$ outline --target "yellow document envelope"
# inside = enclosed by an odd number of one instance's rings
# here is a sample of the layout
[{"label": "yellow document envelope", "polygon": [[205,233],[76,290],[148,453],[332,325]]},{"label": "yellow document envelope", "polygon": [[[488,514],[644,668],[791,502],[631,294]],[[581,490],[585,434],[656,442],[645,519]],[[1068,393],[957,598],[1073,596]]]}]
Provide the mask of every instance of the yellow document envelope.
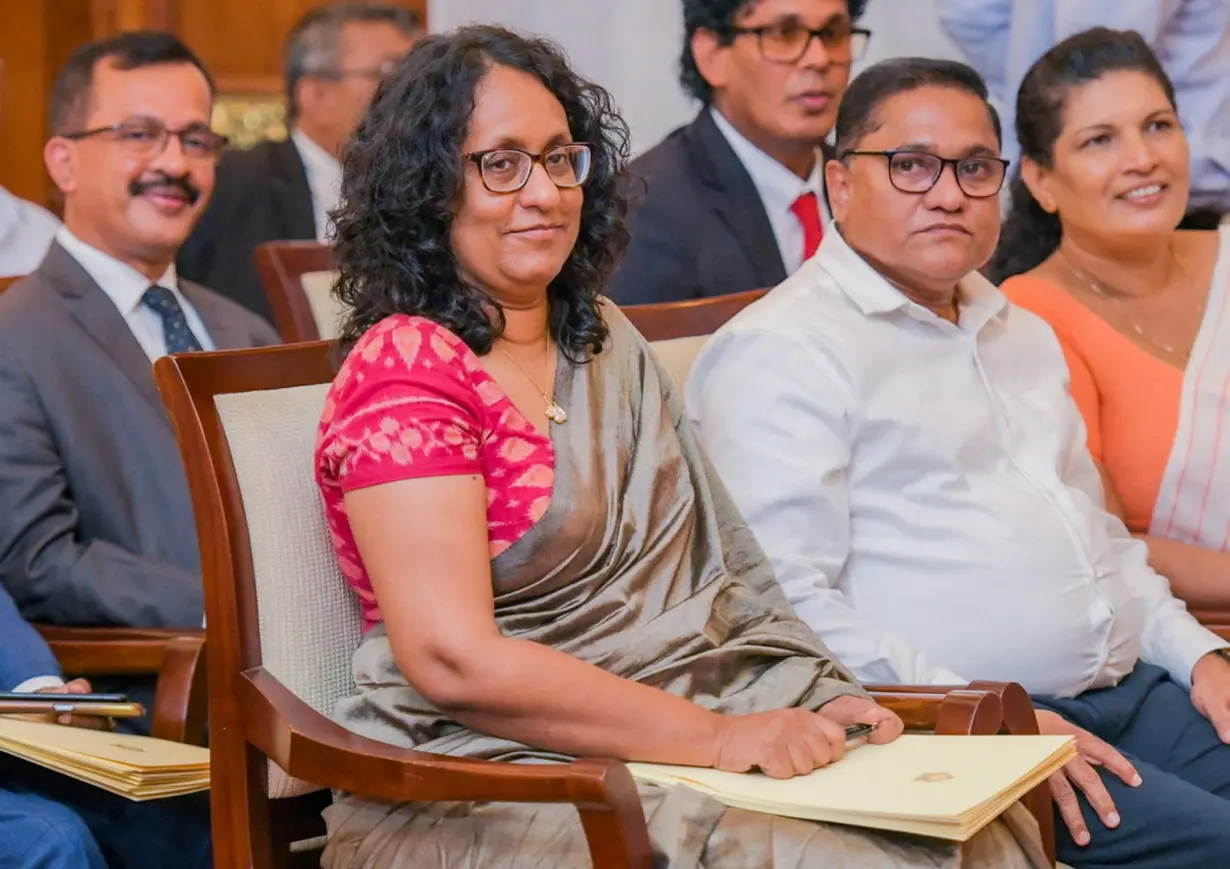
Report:
[{"label": "yellow document envelope", "polygon": [[1069,736],[941,736],[908,734],[885,746],[866,745],[848,752],[841,762],[792,779],[778,780],[759,774],[740,774],[700,768],[636,763],[628,765],[634,777],[663,786],[684,785],[701,791],[730,806],[779,815],[898,831],[965,841],[1075,755],[1075,744]]}]

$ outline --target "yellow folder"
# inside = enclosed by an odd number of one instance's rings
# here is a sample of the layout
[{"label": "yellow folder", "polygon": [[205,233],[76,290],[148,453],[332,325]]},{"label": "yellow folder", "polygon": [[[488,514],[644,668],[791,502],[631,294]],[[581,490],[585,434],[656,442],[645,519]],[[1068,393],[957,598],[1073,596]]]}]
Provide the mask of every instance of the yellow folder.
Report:
[{"label": "yellow folder", "polygon": [[0,750],[135,801],[172,797],[209,789],[209,750],[205,748],[141,736],[108,732],[0,717]]},{"label": "yellow folder", "polygon": [[730,806],[771,814],[902,832],[964,842],[1076,755],[1075,742],[1066,736],[941,736],[908,734],[885,746],[864,745],[850,751],[837,763],[791,779],[778,780],[756,773],[732,773],[702,768],[634,763],[627,765],[635,778],[664,786],[683,785],[694,788]]}]

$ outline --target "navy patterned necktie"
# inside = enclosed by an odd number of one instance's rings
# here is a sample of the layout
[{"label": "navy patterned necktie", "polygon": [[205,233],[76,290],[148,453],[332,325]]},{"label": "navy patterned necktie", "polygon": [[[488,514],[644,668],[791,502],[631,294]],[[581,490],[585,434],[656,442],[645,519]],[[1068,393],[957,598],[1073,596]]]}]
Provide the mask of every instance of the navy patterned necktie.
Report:
[{"label": "navy patterned necktie", "polygon": [[189,327],[184,311],[172,291],[162,286],[153,285],[143,294],[142,303],[156,313],[162,322],[167,353],[172,354],[189,352],[202,350],[202,346]]}]

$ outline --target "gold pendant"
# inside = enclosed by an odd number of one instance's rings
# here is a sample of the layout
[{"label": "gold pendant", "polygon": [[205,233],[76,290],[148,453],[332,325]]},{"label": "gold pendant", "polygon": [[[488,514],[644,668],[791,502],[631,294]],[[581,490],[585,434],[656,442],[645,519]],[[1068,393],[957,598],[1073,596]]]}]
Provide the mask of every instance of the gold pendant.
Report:
[{"label": "gold pendant", "polygon": [[567,414],[563,408],[556,402],[550,401],[547,406],[545,412],[546,416],[553,422],[557,424],[564,424],[567,420]]}]

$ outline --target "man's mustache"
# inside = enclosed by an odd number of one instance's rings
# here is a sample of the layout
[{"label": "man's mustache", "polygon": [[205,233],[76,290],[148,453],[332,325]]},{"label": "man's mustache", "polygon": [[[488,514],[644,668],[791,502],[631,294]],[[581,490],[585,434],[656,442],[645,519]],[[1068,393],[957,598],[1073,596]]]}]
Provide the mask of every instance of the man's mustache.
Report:
[{"label": "man's mustache", "polygon": [[187,175],[177,176],[171,176],[165,173],[158,173],[155,177],[133,180],[129,186],[129,192],[134,198],[150,191],[174,191],[182,194],[190,205],[195,205],[201,195],[200,189],[192,183]]}]

